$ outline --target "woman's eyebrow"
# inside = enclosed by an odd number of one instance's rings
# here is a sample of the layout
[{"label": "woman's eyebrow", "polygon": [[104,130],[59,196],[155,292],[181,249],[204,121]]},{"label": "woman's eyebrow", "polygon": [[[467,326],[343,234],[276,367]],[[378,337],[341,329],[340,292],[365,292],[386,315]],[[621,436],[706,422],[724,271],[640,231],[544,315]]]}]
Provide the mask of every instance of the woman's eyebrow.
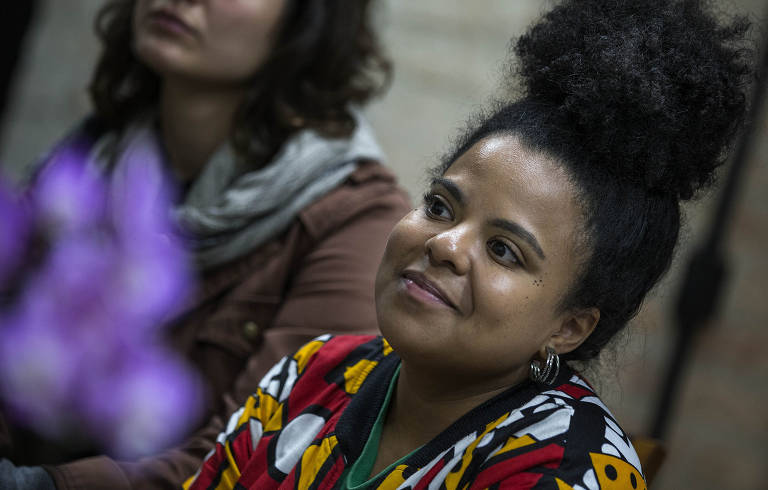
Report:
[{"label": "woman's eyebrow", "polygon": [[443,187],[451,194],[458,204],[464,204],[464,195],[456,184],[452,181],[443,177],[437,177],[432,179],[431,186],[439,185]]},{"label": "woman's eyebrow", "polygon": [[[517,223],[505,219],[497,218],[489,223],[495,227],[503,229],[518,236],[529,244],[542,261],[547,259],[541,247],[533,234]],[[461,190],[452,180],[442,177],[434,177],[431,182],[431,186],[441,186],[446,189],[459,204],[463,204],[465,200]]]},{"label": "woman's eyebrow", "polygon": [[546,259],[545,255],[534,235],[520,225],[514,222],[499,218],[495,218],[490,222],[491,226],[498,227],[518,236],[529,244],[533,248],[536,253],[542,260]]}]

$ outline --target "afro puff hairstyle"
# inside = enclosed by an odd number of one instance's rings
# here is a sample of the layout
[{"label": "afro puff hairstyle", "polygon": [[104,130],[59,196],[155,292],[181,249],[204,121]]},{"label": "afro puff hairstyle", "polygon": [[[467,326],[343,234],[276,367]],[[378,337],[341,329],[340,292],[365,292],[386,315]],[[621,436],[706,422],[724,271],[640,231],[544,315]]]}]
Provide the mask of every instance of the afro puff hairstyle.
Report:
[{"label": "afro puff hairstyle", "polygon": [[708,2],[701,0],[564,0],[535,24],[513,46],[519,61],[514,72],[523,86],[522,98],[510,103],[498,103],[489,111],[475,118],[434,173],[443,174],[456,159],[481,139],[500,134],[514,135],[531,149],[554,156],[568,171],[574,183],[583,214],[580,271],[561,301],[561,310],[597,307],[601,317],[594,331],[577,349],[562,356],[567,360],[586,360],[596,357],[604,346],[638,311],[645,296],[669,268],[680,229],[680,200],[691,199],[700,188],[710,185],[744,119],[753,70],[747,20],[739,18],[721,24]]}]

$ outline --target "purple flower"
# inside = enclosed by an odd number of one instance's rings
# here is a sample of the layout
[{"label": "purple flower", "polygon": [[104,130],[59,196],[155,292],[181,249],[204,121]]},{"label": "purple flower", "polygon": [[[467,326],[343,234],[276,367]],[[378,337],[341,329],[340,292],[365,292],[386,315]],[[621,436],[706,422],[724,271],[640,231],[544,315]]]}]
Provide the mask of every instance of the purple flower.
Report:
[{"label": "purple flower", "polygon": [[47,328],[45,322],[55,321],[55,319],[39,313],[36,318],[20,318],[3,322],[2,337],[0,344],[0,371],[2,378],[0,385],[2,396],[14,417],[45,434],[53,436],[60,434],[69,417],[68,400],[71,396],[71,390],[78,377],[78,371],[76,363],[77,345],[62,331],[57,332]]},{"label": "purple flower", "polygon": [[180,255],[179,248],[173,244],[157,242],[152,250],[123,250],[112,276],[112,290],[121,292],[119,297],[113,298],[113,306],[138,328],[158,326],[166,322],[180,311],[181,307],[186,303],[192,288],[193,279],[189,273],[185,256]]},{"label": "purple flower", "polygon": [[[118,183],[111,192],[113,220],[117,233],[124,234],[127,239],[139,232],[142,236],[165,235],[172,231],[175,227],[171,220],[171,205],[175,193],[164,170],[152,161],[149,155],[134,148],[132,152],[133,158],[123,158],[113,174],[113,180]],[[141,247],[143,243],[137,243],[136,246]]]},{"label": "purple flower", "polygon": [[[3,289],[3,274],[18,266],[24,273],[15,295],[0,305],[0,396],[18,420],[44,435],[56,438],[66,437],[73,426],[113,455],[134,456],[157,450],[177,440],[196,417],[201,401],[199,380],[179,358],[160,345],[160,329],[182,309],[194,286],[186,252],[170,219],[170,190],[161,172],[138,159],[123,162],[112,187],[86,162],[87,154],[74,145],[59,152],[40,173],[28,195],[32,212],[24,209],[11,193],[0,187],[0,216],[4,232],[0,239],[0,293]],[[42,237],[42,254],[29,263],[25,248],[29,234]]]},{"label": "purple flower", "polygon": [[183,436],[189,422],[198,418],[202,401],[201,381],[176,356],[159,348],[138,352],[125,353],[109,375],[100,377],[85,387],[80,398],[81,412],[89,414],[90,420],[107,422],[96,427],[101,437],[105,439],[115,455],[121,457],[134,457],[147,454],[154,450],[176,443]]},{"label": "purple flower", "polygon": [[[121,184],[111,196],[111,210],[114,227],[119,243],[124,245],[120,290],[124,292],[122,298],[125,308],[146,316],[148,320],[156,323],[179,310],[191,293],[193,281],[186,251],[176,231],[170,212],[173,193],[165,176],[160,169],[137,157],[123,162],[117,173]],[[142,156],[142,152],[134,152],[137,156]]]},{"label": "purple flower", "polygon": [[52,228],[51,232],[59,233],[66,232],[76,232],[101,224],[106,209],[105,205],[106,189],[105,184],[96,169],[86,164],[83,152],[76,147],[65,149],[51,159],[38,176],[32,191],[32,197],[39,214],[40,224]]}]

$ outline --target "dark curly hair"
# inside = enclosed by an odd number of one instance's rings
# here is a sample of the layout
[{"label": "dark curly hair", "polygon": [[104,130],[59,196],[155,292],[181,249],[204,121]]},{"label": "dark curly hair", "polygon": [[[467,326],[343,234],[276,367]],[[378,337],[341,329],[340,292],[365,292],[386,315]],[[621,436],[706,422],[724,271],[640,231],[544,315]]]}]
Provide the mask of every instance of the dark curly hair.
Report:
[{"label": "dark curly hair", "polygon": [[[354,119],[348,110],[349,104],[363,104],[384,91],[391,79],[391,63],[383,53],[371,22],[373,0],[332,0],[314,1],[288,0],[282,19],[281,29],[274,48],[252,81],[253,89],[236,114],[231,137],[234,150],[247,161],[259,166],[269,161],[291,133],[303,128],[311,128],[329,136],[347,136],[355,127]],[[89,87],[96,117],[108,128],[120,129],[136,116],[156,104],[159,96],[159,78],[135,56],[132,47],[132,17],[136,0],[110,0],[98,13],[95,23],[96,33],[104,45]]]},{"label": "dark curly hair", "polygon": [[461,155],[481,139],[500,134],[516,135],[529,148],[553,156],[567,169],[575,185],[584,218],[579,246],[581,270],[560,302],[561,309],[597,307],[601,317],[594,331],[578,348],[562,357],[572,360],[586,360],[596,357],[606,343],[636,315],[646,295],[670,266],[681,223],[680,200],[693,198],[697,190],[712,183],[715,169],[722,164],[745,115],[748,89],[752,79],[752,51],[747,35],[749,25],[745,18],[735,18],[721,25],[707,2],[700,0],[565,0],[530,28],[513,47],[519,60],[513,74],[522,78],[523,95],[514,103],[500,103],[473,120],[435,172],[440,175]]}]

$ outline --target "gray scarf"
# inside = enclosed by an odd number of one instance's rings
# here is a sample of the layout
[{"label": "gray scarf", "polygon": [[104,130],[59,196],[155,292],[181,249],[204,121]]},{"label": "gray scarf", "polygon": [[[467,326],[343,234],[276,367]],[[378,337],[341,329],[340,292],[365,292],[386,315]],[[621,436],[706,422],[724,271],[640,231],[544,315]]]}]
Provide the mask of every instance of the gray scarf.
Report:
[{"label": "gray scarf", "polygon": [[[193,252],[199,266],[204,269],[213,267],[240,257],[260,246],[286,229],[301,210],[339,185],[354,171],[360,159],[383,160],[383,153],[374,137],[372,129],[359,111],[353,110],[357,128],[349,138],[326,138],[311,130],[302,130],[293,135],[283,146],[273,161],[261,169],[243,173],[229,145],[223,145],[214,155],[193,182],[183,201],[175,207],[174,212],[178,221],[190,237]],[[117,142],[99,141],[95,146],[92,155],[100,168],[112,167],[112,187],[120,189],[121,169],[129,159],[141,159],[154,169],[147,185],[162,186],[165,163],[163,153],[150,119],[146,119],[129,127]],[[117,157],[112,165],[107,164],[102,149],[116,143]]]}]

